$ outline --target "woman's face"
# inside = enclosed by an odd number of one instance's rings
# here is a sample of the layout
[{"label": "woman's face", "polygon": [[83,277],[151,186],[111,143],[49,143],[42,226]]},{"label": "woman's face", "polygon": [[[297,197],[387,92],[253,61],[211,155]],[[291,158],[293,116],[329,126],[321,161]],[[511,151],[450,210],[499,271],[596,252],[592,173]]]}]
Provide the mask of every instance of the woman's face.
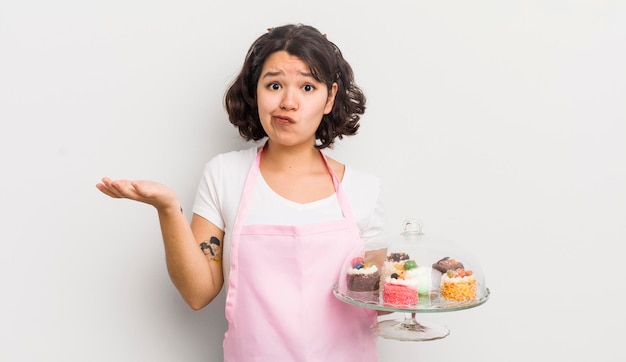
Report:
[{"label": "woman's face", "polygon": [[335,82],[329,95],[327,85],[314,79],[307,64],[299,58],[284,51],[279,51],[270,55],[265,61],[259,79],[257,87],[257,101],[260,121],[270,140],[285,146],[294,146],[304,144],[315,145],[315,134],[324,114],[328,114],[332,109],[337,89]]}]

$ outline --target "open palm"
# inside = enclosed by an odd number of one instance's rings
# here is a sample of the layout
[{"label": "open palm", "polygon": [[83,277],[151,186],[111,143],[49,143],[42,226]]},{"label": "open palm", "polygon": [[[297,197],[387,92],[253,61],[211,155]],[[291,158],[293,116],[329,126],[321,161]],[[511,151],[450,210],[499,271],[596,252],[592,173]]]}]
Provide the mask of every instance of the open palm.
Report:
[{"label": "open palm", "polygon": [[158,209],[164,209],[170,207],[174,207],[177,203],[177,196],[174,191],[164,185],[153,181],[139,180],[135,181],[127,180],[115,180],[105,177],[96,186],[101,192],[113,198],[124,198],[148,204],[153,206]]}]

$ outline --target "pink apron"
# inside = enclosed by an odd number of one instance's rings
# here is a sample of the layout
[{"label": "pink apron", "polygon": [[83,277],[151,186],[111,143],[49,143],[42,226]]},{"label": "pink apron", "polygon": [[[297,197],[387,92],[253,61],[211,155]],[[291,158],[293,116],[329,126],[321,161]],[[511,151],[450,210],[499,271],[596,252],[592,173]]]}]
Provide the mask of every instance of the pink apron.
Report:
[{"label": "pink apron", "polygon": [[376,318],[376,311],[354,306],[339,301],[331,291],[347,258],[361,246],[358,228],[346,196],[337,177],[323,155],[334,183],[337,197],[344,216],[341,220],[314,224],[294,226],[282,225],[244,225],[255,183],[259,173],[261,148],[251,168],[245,184],[231,240],[229,289],[227,295],[225,311],[228,327],[224,341],[224,362],[250,362],[254,361],[277,362],[327,361],[338,362],[372,362],[378,360],[376,336],[371,333],[369,328]]}]

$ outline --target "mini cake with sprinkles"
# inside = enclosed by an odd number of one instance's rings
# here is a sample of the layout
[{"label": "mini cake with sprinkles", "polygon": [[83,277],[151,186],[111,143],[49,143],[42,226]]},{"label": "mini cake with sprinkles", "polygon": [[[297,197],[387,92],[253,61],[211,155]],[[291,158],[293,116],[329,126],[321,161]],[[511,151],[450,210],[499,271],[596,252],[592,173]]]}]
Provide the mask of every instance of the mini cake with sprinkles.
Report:
[{"label": "mini cake with sprinkles", "polygon": [[453,270],[448,270],[441,276],[440,292],[441,296],[447,300],[458,301],[468,301],[476,299],[477,283],[472,271],[461,268]]}]

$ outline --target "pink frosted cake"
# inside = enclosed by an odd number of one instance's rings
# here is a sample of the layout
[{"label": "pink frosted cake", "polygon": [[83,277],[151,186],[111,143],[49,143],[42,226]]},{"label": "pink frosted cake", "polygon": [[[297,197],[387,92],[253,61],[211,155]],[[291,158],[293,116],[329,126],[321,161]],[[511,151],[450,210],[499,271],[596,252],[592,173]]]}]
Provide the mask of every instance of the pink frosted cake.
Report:
[{"label": "pink frosted cake", "polygon": [[396,271],[387,276],[384,281],[382,297],[384,303],[388,304],[409,306],[418,304],[418,281],[415,276],[415,272],[417,268],[417,263],[413,260],[404,260],[401,262],[391,262]]},{"label": "pink frosted cake", "polygon": [[418,304],[417,281],[407,281],[400,279],[394,279],[390,277],[383,287],[383,301],[387,304],[411,306]]}]

